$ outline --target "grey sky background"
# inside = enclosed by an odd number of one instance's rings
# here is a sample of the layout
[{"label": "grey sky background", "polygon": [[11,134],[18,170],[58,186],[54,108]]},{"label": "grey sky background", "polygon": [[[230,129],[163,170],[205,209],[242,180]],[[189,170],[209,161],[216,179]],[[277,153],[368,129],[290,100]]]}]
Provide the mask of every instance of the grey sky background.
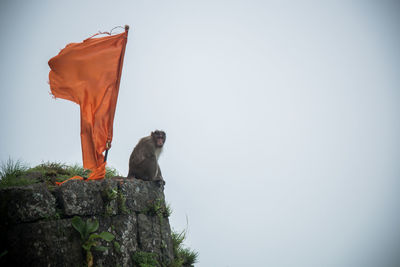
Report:
[{"label": "grey sky background", "polygon": [[0,160],[20,159],[33,166],[45,161],[57,161],[65,163],[81,163],[79,106],[61,99],[53,100],[49,94],[47,61],[71,42],[79,42],[99,31],[108,31],[115,26],[131,25],[114,124],[114,139],[108,162],[123,175],[127,175],[129,155],[139,139],[155,129],[164,129],[168,138],[160,163],[166,183],[165,194],[174,211],[170,219],[172,227],[180,231],[186,227],[186,214],[189,220],[187,245],[199,252],[199,267],[241,267],[245,266],[304,267],[322,266],[337,267],[394,267],[400,265],[400,164],[399,90],[400,80],[400,6],[398,1],[189,1],[0,1],[1,40],[0,45],[0,121],[1,125]]}]

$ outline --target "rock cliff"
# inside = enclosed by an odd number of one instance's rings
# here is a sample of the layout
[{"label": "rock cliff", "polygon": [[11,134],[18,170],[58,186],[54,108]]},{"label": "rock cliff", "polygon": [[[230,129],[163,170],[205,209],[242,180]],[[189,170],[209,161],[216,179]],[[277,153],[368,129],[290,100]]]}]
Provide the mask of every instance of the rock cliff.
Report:
[{"label": "rock cliff", "polygon": [[155,253],[157,260],[167,266],[174,258],[171,235],[171,231],[168,219],[168,210],[165,206],[163,187],[156,183],[121,177],[115,177],[98,181],[90,181],[72,180],[58,187],[49,186],[43,183],[20,187],[12,187],[0,189],[0,253],[7,252],[0,259],[0,266],[84,266],[86,262],[86,254],[82,247],[83,241],[81,235],[72,225],[72,217],[78,216],[84,220],[98,221],[99,227],[95,233],[108,232],[116,237],[110,242],[100,239],[99,244],[108,248],[106,251],[93,251],[93,260],[94,266],[135,266],[132,258],[135,253],[144,252],[150,252]]}]

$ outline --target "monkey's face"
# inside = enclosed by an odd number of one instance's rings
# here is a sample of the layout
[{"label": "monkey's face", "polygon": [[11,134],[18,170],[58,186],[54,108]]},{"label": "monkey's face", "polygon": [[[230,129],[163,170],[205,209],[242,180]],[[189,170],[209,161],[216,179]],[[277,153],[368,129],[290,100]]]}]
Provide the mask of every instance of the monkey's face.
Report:
[{"label": "monkey's face", "polygon": [[156,146],[157,147],[161,148],[164,144],[166,139],[166,135],[165,132],[157,130],[153,132],[152,133],[151,135],[153,139]]}]

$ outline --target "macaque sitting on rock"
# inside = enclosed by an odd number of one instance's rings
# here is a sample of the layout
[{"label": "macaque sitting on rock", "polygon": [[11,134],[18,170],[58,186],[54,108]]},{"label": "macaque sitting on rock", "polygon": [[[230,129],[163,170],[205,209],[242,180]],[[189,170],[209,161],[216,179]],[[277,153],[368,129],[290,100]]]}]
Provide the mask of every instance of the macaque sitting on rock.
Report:
[{"label": "macaque sitting on rock", "polygon": [[128,177],[133,177],[147,181],[157,181],[161,184],[166,184],[162,176],[158,163],[158,159],[162,151],[162,149],[166,139],[166,135],[164,131],[155,130],[150,136],[144,137],[140,140],[133,150],[130,157],[129,162],[129,168]]}]

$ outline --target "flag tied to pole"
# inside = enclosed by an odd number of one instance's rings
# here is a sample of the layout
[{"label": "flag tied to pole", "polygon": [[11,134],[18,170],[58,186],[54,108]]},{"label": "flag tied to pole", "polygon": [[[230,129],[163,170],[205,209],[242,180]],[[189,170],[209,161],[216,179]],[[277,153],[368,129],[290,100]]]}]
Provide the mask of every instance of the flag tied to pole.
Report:
[{"label": "flag tied to pole", "polygon": [[[50,59],[48,63],[51,69],[49,73],[49,82],[52,94],[57,98],[61,98],[75,102],[80,106],[81,124],[81,140],[83,163],[83,167],[92,171],[88,179],[102,179],[105,175],[105,163],[103,152],[110,148],[113,135],[113,123],[119,89],[121,75],[129,27],[125,25],[125,33],[96,38],[91,37],[80,43],[73,43],[69,44],[56,56]],[[78,176],[70,179],[84,179]]]}]

